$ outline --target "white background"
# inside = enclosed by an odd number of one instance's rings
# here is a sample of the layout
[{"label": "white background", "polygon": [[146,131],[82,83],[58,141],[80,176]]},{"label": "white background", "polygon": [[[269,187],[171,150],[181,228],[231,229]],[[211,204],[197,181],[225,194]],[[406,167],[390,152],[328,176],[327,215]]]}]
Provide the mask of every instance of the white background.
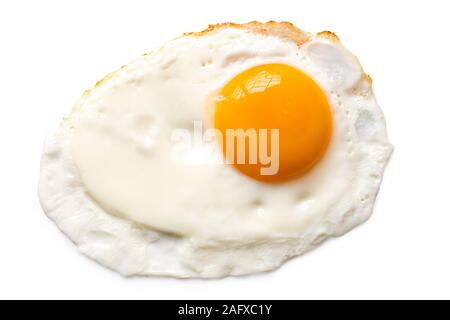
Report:
[{"label": "white background", "polygon": [[[29,1],[0,1],[0,215],[0,298],[142,298],[147,299],[258,298],[450,298],[450,156],[448,139],[450,135],[450,39],[449,1],[301,1],[263,0],[183,1],[91,1]],[[373,216],[367,223],[341,238],[330,241],[314,252],[293,260],[276,272],[254,276],[211,281],[146,278],[125,279],[85,258],[42,212],[37,196],[39,163],[44,137],[69,111],[82,92],[108,73],[184,32],[201,30],[211,23],[272,20],[288,20],[307,31],[333,30],[340,36],[344,44],[359,57],[367,72],[373,77],[377,97],[386,115],[389,136],[396,149],[388,167]]]}]

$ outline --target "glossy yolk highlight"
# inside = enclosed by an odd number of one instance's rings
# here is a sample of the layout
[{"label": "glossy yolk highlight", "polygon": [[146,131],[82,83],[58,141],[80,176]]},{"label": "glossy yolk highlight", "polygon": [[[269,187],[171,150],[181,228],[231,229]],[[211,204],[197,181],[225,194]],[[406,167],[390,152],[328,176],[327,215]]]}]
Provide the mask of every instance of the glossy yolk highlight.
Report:
[{"label": "glossy yolk highlight", "polygon": [[[286,180],[302,175],[312,168],[323,156],[330,142],[332,131],[332,112],[326,96],[316,82],[303,72],[293,67],[282,64],[268,64],[254,67],[241,73],[227,83],[220,92],[216,104],[214,119],[215,127],[221,135],[222,148],[226,159],[245,175],[257,180],[267,182],[274,182]],[[246,162],[238,161],[239,144],[237,134],[233,137],[226,134],[237,129],[243,129],[246,134],[244,138],[246,143],[240,145],[244,145]],[[278,170],[268,175],[262,173],[261,169],[269,167],[267,159],[261,156],[263,144],[267,145],[266,155],[272,156],[271,162],[278,161]],[[257,132],[256,139],[256,148],[250,146],[255,142],[255,135],[249,134],[252,130]],[[234,147],[234,153],[229,150],[230,136]],[[278,128],[278,136],[272,135]],[[278,154],[275,150],[278,146]],[[266,134],[262,135],[264,130]]]}]

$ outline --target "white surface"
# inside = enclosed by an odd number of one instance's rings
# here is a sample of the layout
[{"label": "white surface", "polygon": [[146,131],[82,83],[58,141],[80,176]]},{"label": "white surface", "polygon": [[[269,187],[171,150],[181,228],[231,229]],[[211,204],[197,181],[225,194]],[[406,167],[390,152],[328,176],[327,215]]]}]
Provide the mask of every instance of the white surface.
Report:
[{"label": "white surface", "polygon": [[[447,139],[450,135],[448,85],[450,48],[447,44],[450,25],[448,18],[449,6],[446,1],[400,1],[379,3],[354,1],[224,1],[220,3],[208,1],[161,1],[129,1],[17,1],[0,3],[0,92],[2,116],[0,122],[2,152],[0,190],[2,194],[0,233],[0,298],[303,298],[450,298],[450,254],[447,246],[450,242],[450,207],[447,194],[450,177],[450,156]],[[82,92],[107,73],[185,31],[202,30],[208,23],[270,19],[291,21],[301,28],[310,31],[329,29],[336,32],[348,48],[357,54],[367,72],[372,75],[378,100],[386,116],[390,138],[396,149],[388,167],[373,217],[365,224],[344,237],[330,241],[314,252],[292,261],[276,272],[257,276],[210,281],[192,280],[187,281],[152,278],[124,279],[80,255],[72,244],[42,213],[37,197],[37,179],[43,140],[46,134],[70,109]]]}]

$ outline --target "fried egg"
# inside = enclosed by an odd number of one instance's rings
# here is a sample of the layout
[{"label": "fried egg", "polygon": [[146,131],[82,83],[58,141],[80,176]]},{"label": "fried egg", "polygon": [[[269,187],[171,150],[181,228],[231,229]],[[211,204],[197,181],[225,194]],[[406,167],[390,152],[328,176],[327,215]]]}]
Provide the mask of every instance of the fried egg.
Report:
[{"label": "fried egg", "polygon": [[[107,77],[85,93],[75,106],[72,113],[46,141],[42,159],[39,192],[44,211],[85,255],[124,275],[155,275],[179,277],[220,277],[255,273],[276,269],[289,258],[303,254],[329,238],[341,235],[368,219],[372,212],[373,206],[392,147],[387,138],[384,116],[373,95],[371,79],[364,72],[356,57],[344,48],[337,36],[329,32],[315,34],[301,31],[289,23],[252,23],[245,24],[224,24],[212,26],[200,33],[190,33],[169,42],[160,49],[145,55]],[[241,133],[240,147],[237,133]]]}]

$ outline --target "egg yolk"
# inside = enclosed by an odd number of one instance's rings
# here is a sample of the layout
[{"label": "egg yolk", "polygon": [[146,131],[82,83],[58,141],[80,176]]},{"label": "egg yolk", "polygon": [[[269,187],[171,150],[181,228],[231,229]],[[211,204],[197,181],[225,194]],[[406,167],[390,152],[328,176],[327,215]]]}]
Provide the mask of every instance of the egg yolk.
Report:
[{"label": "egg yolk", "polygon": [[323,156],[330,142],[332,131],[332,112],[327,98],[317,83],[303,72],[291,66],[280,64],[265,64],[248,69],[235,77],[224,86],[217,97],[215,108],[214,123],[216,130],[221,136],[221,143],[225,158],[228,163],[232,164],[242,173],[254,179],[265,182],[278,182],[301,176],[311,169]]}]

